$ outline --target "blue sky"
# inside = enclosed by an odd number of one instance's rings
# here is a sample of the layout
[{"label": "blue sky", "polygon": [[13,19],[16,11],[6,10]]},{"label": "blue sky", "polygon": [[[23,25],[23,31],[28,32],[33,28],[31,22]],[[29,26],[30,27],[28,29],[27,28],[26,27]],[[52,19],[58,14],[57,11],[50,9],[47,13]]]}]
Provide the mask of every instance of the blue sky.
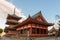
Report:
[{"label": "blue sky", "polygon": [[[21,9],[24,14],[24,15],[28,17],[29,13],[31,16],[33,15],[40,11],[41,11],[43,15],[48,22],[54,22],[55,18],[55,15],[58,15],[56,14],[60,15],[60,0],[13,0],[12,2],[17,8]],[[9,1],[11,0],[7,0]]]},{"label": "blue sky", "polygon": [[[14,4],[17,8],[22,10],[24,16],[25,15],[27,18],[30,13],[31,16],[39,12],[40,11],[41,11],[44,17],[47,21],[52,23],[56,21],[54,21],[55,19],[55,15],[60,15],[60,0],[7,0],[5,1],[12,2],[12,4]],[[2,23],[1,24],[0,26],[3,26],[6,24],[3,25]],[[1,23],[2,21],[3,22],[1,18],[0,19],[1,19],[0,21]],[[9,6],[9,5],[8,4],[8,6]],[[4,20],[5,20],[5,19],[4,18]]]}]

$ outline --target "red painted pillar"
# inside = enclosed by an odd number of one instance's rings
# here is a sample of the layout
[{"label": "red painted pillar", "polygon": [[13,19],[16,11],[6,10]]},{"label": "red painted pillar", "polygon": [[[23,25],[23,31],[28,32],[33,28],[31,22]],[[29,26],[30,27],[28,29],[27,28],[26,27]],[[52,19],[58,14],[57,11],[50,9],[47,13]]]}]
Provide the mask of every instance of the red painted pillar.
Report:
[{"label": "red painted pillar", "polygon": [[32,25],[31,23],[30,31],[30,35],[32,35]]},{"label": "red painted pillar", "polygon": [[22,31],[24,35],[24,26],[22,30]]}]

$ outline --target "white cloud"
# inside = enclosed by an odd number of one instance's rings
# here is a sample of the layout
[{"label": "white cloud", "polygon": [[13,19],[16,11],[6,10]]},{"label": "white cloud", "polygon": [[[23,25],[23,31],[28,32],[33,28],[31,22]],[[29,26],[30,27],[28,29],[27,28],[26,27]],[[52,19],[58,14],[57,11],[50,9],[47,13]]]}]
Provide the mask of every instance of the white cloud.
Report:
[{"label": "white cloud", "polygon": [[22,13],[21,9],[16,8],[12,3],[5,1],[0,1],[0,9],[4,12],[8,14],[8,13],[13,14],[14,10],[15,7],[16,9],[16,15],[20,16],[24,18],[26,17],[22,14]]},{"label": "white cloud", "polygon": [[5,27],[5,25],[6,19],[4,19],[0,18],[0,28],[4,29]]},{"label": "white cloud", "polygon": [[4,0],[1,0],[0,3],[0,9],[3,11],[8,14],[8,13],[13,14],[14,10],[15,7],[16,9],[16,15],[22,16],[24,19],[25,17],[26,16],[22,15],[22,11],[14,6],[13,4]]},{"label": "white cloud", "polygon": [[[2,20],[6,21],[7,20],[3,20],[7,17],[7,14],[13,14],[14,13],[14,8],[16,8],[16,13],[16,15],[22,17],[22,21],[23,20],[27,17],[25,16],[24,16],[21,10],[22,9],[19,9],[15,7],[16,6],[11,3],[5,0],[0,0],[0,18],[5,18]],[[1,24],[1,20],[0,22]],[[4,21],[3,23],[5,23]],[[4,24],[4,26],[5,26],[5,25]]]}]

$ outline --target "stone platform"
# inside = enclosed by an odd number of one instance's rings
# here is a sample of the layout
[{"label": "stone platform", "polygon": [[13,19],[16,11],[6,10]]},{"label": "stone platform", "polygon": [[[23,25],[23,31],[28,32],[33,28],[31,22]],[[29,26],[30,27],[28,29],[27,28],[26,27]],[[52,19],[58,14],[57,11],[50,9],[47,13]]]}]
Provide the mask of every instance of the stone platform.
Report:
[{"label": "stone platform", "polygon": [[[31,37],[31,40],[56,40],[56,39],[60,40],[60,37],[56,38],[57,37]],[[17,38],[13,37],[2,37],[0,40],[27,40],[27,37],[15,37]]]}]

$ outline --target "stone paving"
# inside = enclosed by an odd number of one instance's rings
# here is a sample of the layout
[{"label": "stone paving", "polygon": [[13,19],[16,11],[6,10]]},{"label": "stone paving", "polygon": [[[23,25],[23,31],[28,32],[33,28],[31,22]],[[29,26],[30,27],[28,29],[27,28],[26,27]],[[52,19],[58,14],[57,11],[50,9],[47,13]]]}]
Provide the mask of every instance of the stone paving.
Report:
[{"label": "stone paving", "polygon": [[[39,37],[41,38],[33,39],[34,40],[60,40],[60,37],[56,38],[57,37]],[[20,40],[20,38],[11,38],[7,37],[3,37],[1,38],[0,39],[1,40]],[[22,40],[22,39],[21,38],[21,40]],[[26,39],[25,38],[25,40],[26,40]]]}]

